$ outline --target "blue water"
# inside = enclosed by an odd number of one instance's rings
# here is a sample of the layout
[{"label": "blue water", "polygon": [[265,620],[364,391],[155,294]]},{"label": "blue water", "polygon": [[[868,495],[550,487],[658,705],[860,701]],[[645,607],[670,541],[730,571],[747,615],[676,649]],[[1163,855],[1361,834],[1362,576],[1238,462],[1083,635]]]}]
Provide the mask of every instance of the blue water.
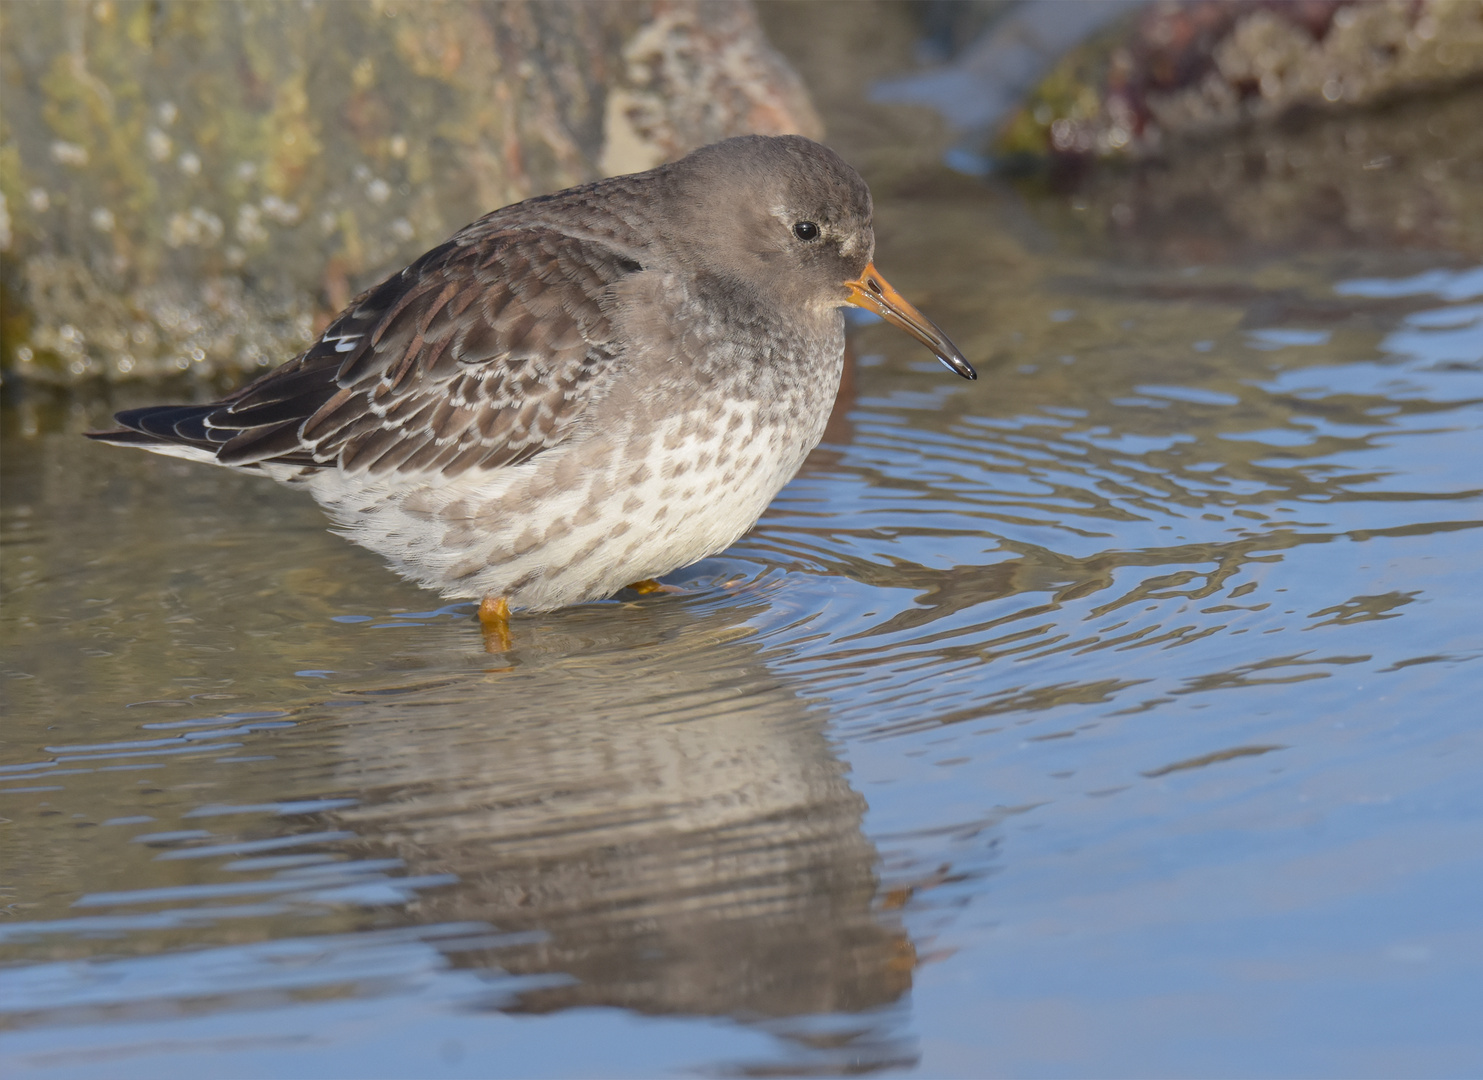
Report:
[{"label": "blue water", "polygon": [[1483,516],[1483,269],[1446,259],[1385,274],[1342,258],[1273,264],[1129,269],[1111,255],[1021,251],[1021,273],[988,275],[940,265],[936,236],[1007,212],[986,193],[982,205],[881,204],[880,217],[906,223],[882,244],[881,269],[943,320],[983,372],[976,385],[953,379],[886,325],[853,331],[854,379],[825,443],[752,534],[726,554],[672,577],[689,590],[515,619],[510,653],[486,655],[469,605],[440,606],[332,534],[307,499],[252,478],[85,443],[77,434],[107,406],[54,409],[32,395],[5,412],[3,873],[0,1061],[7,1076],[538,1076],[876,1072],[930,1076],[1456,1076],[1483,1073],[1483,635],[1478,616]]}]

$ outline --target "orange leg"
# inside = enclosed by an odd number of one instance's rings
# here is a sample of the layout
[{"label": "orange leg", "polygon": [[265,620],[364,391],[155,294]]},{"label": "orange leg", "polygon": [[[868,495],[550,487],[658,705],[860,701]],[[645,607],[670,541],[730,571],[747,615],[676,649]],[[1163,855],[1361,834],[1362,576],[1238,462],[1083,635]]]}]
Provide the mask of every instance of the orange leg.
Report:
[{"label": "orange leg", "polygon": [[509,651],[512,645],[509,623],[510,611],[507,599],[503,597],[485,596],[482,601],[478,611],[478,617],[483,633],[485,651],[489,653],[497,653]]}]

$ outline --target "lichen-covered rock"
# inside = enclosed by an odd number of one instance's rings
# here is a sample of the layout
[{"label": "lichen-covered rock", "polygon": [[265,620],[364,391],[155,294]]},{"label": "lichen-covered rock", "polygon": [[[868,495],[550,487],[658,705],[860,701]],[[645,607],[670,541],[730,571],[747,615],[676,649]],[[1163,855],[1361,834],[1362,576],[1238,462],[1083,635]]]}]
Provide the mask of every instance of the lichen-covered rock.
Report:
[{"label": "lichen-covered rock", "polygon": [[1067,54],[1000,131],[995,148],[1000,155],[1095,157],[1146,157],[1162,149],[1171,137],[1207,135],[1290,114],[1295,110],[1365,105],[1457,84],[1483,75],[1483,3],[1469,0],[1184,0],[1148,5],[1134,18]]},{"label": "lichen-covered rock", "polygon": [[75,1],[0,5],[0,277],[5,374],[59,382],[171,374],[230,375],[278,363],[301,349],[321,322],[357,290],[494,207],[609,173],[646,168],[709,141],[744,132],[820,134],[819,122],[796,75],[767,43],[746,0],[653,0],[551,5],[531,0],[355,3],[222,0],[217,3]]}]

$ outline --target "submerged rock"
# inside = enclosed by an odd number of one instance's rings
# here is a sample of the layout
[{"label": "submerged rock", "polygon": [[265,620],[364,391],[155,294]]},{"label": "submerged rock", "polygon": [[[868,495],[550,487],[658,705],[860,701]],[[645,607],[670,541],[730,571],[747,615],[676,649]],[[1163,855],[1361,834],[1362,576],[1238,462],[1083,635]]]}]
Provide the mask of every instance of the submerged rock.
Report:
[{"label": "submerged rock", "polygon": [[634,0],[597,4],[446,2],[298,3],[234,0],[210,3],[91,2],[8,4],[0,8],[0,76],[6,89],[0,124],[0,326],[5,374],[59,383],[179,374],[237,376],[294,355],[351,295],[489,209],[603,175],[647,168],[705,143],[746,132],[822,134],[798,76],[768,45],[746,0]]},{"label": "submerged rock", "polygon": [[1179,153],[1140,162],[1130,167],[1075,170],[1063,176],[1038,174],[1016,179],[1035,211],[1059,237],[1078,240],[1091,250],[1116,250],[1124,256],[1185,265],[1237,262],[1295,253],[1424,251],[1472,262],[1483,254],[1483,92],[1474,89],[1436,97],[1416,97],[1369,109],[1298,116],[1180,148]]}]

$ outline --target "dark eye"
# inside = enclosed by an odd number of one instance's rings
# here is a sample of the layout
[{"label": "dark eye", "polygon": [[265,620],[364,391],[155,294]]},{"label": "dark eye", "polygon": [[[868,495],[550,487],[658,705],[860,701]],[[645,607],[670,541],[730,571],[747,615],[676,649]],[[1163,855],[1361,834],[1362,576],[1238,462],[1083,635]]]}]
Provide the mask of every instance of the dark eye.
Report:
[{"label": "dark eye", "polygon": [[809,221],[801,221],[793,226],[793,233],[800,241],[812,241],[818,238],[820,231],[816,223]]}]

